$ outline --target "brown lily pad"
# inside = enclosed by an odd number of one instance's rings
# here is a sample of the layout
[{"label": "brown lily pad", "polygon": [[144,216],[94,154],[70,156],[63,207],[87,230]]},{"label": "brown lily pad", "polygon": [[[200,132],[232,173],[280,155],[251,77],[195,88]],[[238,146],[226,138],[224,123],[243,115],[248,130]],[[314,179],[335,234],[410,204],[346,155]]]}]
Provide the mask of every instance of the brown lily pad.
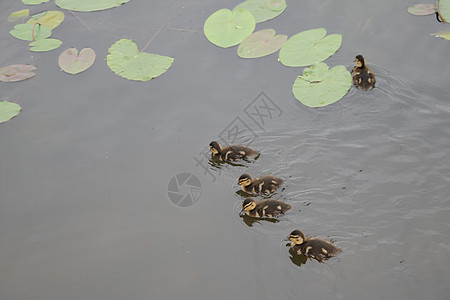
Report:
[{"label": "brown lily pad", "polygon": [[32,77],[36,75],[35,73],[31,72],[32,71],[36,69],[36,67],[31,65],[19,64],[15,64],[17,65],[12,65],[1,68],[0,69],[0,81],[7,82],[15,82],[24,80]]},{"label": "brown lily pad", "polygon": [[93,49],[89,48],[83,48],[78,55],[77,48],[69,48],[62,53],[59,57],[58,63],[61,69],[66,72],[70,74],[77,74],[86,70],[93,65],[94,61],[95,61],[96,55]]},{"label": "brown lily pad", "polygon": [[265,56],[273,53],[279,50],[287,40],[288,36],[286,35],[276,35],[275,30],[271,29],[265,29],[252,34],[243,41],[238,48],[238,55],[243,58],[256,58]]},{"label": "brown lily pad", "polygon": [[417,15],[430,15],[435,13],[436,11],[436,5],[432,4],[416,4],[409,7],[408,6],[408,11],[410,14]]}]

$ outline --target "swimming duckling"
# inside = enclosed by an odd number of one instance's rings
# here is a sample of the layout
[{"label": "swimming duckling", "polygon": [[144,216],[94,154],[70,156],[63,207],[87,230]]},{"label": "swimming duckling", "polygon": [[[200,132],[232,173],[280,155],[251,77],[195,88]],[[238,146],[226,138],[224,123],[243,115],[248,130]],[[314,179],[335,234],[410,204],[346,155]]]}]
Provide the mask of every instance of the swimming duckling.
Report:
[{"label": "swimming duckling", "polygon": [[365,65],[366,63],[365,58],[361,55],[357,55],[355,58],[355,62],[356,66],[354,68],[352,72],[353,74],[353,81],[354,85],[358,88],[362,90],[370,90],[374,87],[376,82],[374,73]]},{"label": "swimming duckling", "polygon": [[259,154],[257,152],[249,147],[245,146],[237,145],[233,145],[223,148],[221,146],[217,141],[210,142],[210,149],[212,153],[212,158],[216,158],[220,161],[232,161],[230,162],[241,160],[241,159],[245,160],[252,156]]},{"label": "swimming duckling", "polygon": [[274,192],[278,187],[280,187],[284,180],[274,175],[267,175],[259,177],[254,179],[248,174],[244,174],[239,177],[238,182],[244,192],[254,195],[261,194],[270,194]]},{"label": "swimming duckling", "polygon": [[263,200],[257,203],[253,198],[247,198],[243,203],[243,210],[245,214],[251,217],[261,218],[266,217],[272,218],[284,213],[290,209],[291,209],[291,205],[275,199],[271,199]]},{"label": "swimming duckling", "polygon": [[305,238],[303,232],[299,230],[295,230],[291,232],[291,233],[289,238],[291,242],[291,248],[295,253],[304,255],[305,256],[316,259],[320,261],[325,258],[329,258],[339,253],[342,250],[330,242],[319,238]]}]

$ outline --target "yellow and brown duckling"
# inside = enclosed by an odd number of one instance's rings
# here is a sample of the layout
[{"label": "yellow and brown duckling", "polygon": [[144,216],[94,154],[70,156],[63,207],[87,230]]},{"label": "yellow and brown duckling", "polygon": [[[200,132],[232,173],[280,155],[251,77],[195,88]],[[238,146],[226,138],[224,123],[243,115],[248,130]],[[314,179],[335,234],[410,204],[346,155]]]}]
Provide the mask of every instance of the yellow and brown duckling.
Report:
[{"label": "yellow and brown duckling", "polygon": [[366,62],[364,57],[361,55],[357,55],[355,58],[355,62],[356,66],[354,67],[352,72],[354,85],[358,88],[362,90],[370,90],[374,88],[376,81],[374,73],[366,66]]},{"label": "yellow and brown duckling", "polygon": [[259,177],[254,179],[248,174],[244,174],[239,177],[238,182],[244,192],[254,195],[263,194],[270,194],[274,192],[277,188],[281,186],[284,180],[274,175],[267,175]]},{"label": "yellow and brown duckling", "polygon": [[275,217],[281,214],[283,214],[290,209],[291,209],[291,205],[279,200],[275,199],[270,199],[264,200],[257,202],[252,198],[247,198],[243,203],[243,210],[245,214],[251,217],[260,218],[266,217],[271,218]]},{"label": "yellow and brown duckling", "polygon": [[323,259],[329,258],[335,256],[342,250],[330,242],[319,238],[305,237],[302,231],[298,230],[291,231],[291,233],[289,238],[291,242],[291,248],[295,253],[319,260],[320,261]]},{"label": "yellow and brown duckling", "polygon": [[233,145],[222,148],[220,144],[216,141],[210,142],[210,149],[212,153],[212,157],[218,159],[219,161],[232,162],[240,160],[245,160],[249,158],[258,154],[259,153],[249,147],[245,146],[237,145]]}]

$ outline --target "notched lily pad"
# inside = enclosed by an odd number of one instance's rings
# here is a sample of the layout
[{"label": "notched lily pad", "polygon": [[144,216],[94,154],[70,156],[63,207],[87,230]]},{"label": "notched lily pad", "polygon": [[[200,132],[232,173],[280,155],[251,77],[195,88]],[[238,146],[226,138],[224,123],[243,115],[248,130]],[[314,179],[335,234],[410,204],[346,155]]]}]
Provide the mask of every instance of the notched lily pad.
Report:
[{"label": "notched lily pad", "polygon": [[263,22],[271,19],[276,17],[282,13],[286,9],[287,5],[285,0],[248,0],[239,4],[234,8],[241,8],[246,9],[252,13],[257,23]]},{"label": "notched lily pad", "polygon": [[15,22],[23,19],[29,16],[30,11],[28,10],[30,9],[25,9],[23,10],[18,11],[11,13],[8,17],[8,22]]},{"label": "notched lily pad", "polygon": [[294,82],[292,90],[295,97],[306,106],[313,107],[321,107],[329,105],[341,99],[347,93],[351,86],[352,82],[352,77],[349,71],[342,65],[337,66],[331,69],[324,62],[320,62],[308,68],[304,68],[303,75],[298,77]]},{"label": "notched lily pad", "polygon": [[289,38],[280,51],[279,58],[282,64],[286,66],[295,67],[307,66],[325,60],[336,52],[342,44],[342,35],[338,34],[333,34],[326,36],[326,30],[323,28],[318,28],[301,32]]},{"label": "notched lily pad", "polygon": [[240,43],[254,31],[255,27],[255,18],[247,9],[236,8],[232,11],[226,9],[222,9],[215,12],[209,16],[204,25],[204,31],[205,35],[210,42],[220,47],[226,48],[234,46]]},{"label": "notched lily pad", "polygon": [[427,15],[434,14],[436,11],[436,5],[432,4],[415,4],[409,7],[408,6],[408,11],[410,14],[417,15]]},{"label": "notched lily pad", "polygon": [[62,53],[59,57],[58,63],[61,69],[66,72],[70,74],[77,74],[86,70],[93,65],[94,61],[95,61],[96,55],[94,50],[90,48],[83,48],[78,55],[77,48],[69,48]]},{"label": "notched lily pad", "polygon": [[15,116],[20,112],[21,108],[18,104],[6,101],[0,101],[0,123],[6,122]]},{"label": "notched lily pad", "polygon": [[438,0],[437,3],[437,10],[443,22],[448,23],[450,20],[450,0]]},{"label": "notched lily pad", "polygon": [[32,77],[36,75],[35,73],[31,72],[32,71],[36,69],[36,67],[31,65],[20,64],[16,64],[0,68],[0,81],[7,82],[15,82],[24,80]]},{"label": "notched lily pad", "polygon": [[51,51],[59,47],[62,43],[62,41],[57,39],[43,39],[41,40],[35,41],[29,44],[30,48],[31,46],[30,51],[39,52]]},{"label": "notched lily pad", "polygon": [[84,12],[103,10],[119,6],[130,1],[131,0],[55,0],[55,4],[61,8],[64,9],[76,11],[86,11]]},{"label": "notched lily pad", "polygon": [[118,75],[126,79],[142,81],[146,81],[159,76],[168,70],[174,61],[174,58],[144,52],[140,52],[136,44],[132,40],[126,39],[121,39],[115,43],[109,48],[107,58],[107,63],[111,70]]},{"label": "notched lily pad", "polygon": [[239,45],[238,50],[238,55],[243,58],[256,58],[265,56],[273,53],[279,50],[282,46],[287,40],[287,35],[274,35],[276,34],[275,30],[271,29],[265,29],[252,34],[248,37]]},{"label": "notched lily pad", "polygon": [[41,13],[37,15],[33,15],[27,22],[27,24],[33,24],[38,23],[52,30],[62,23],[65,17],[63,12],[59,11],[46,11],[48,12]]},{"label": "notched lily pad", "polygon": [[51,30],[48,28],[42,25],[36,24],[37,25],[31,24],[19,24],[15,26],[14,25],[14,29],[10,31],[10,34],[16,38],[20,39],[21,40],[33,41],[47,38],[51,36]]}]

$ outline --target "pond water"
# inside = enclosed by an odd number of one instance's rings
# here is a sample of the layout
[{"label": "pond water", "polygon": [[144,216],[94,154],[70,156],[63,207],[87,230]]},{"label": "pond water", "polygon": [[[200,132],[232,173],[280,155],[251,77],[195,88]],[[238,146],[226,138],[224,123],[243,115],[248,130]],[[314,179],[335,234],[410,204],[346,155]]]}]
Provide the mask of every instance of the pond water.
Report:
[{"label": "pond water", "polygon": [[[344,98],[327,108],[309,109],[294,98],[290,87],[303,68],[286,68],[277,61],[277,54],[254,60],[238,59],[235,48],[221,49],[208,42],[202,32],[203,22],[217,9],[234,7],[240,1],[132,1],[118,8],[94,13],[76,13],[93,33],[69,13],[53,35],[64,41],[62,48],[46,53],[30,53],[26,42],[13,39],[8,32],[12,25],[5,20],[10,13],[24,8],[22,2],[9,0],[0,2],[1,66],[18,63],[35,63],[37,77],[18,83],[1,83],[1,99],[19,103],[23,109],[17,117],[0,125],[0,299],[399,299],[448,299],[450,295],[450,187],[450,91],[449,42],[428,35],[447,28],[432,16],[418,17],[407,14],[407,7],[415,1],[364,1],[348,0],[288,1],[288,9],[279,17],[257,25],[256,30],[270,28],[290,36],[303,30],[325,27],[329,33],[343,34],[343,45],[326,63],[331,66],[342,64],[351,70],[355,54],[363,54],[377,77],[377,88],[368,93],[352,88]],[[108,47],[121,38],[132,38],[141,50],[167,18],[171,18],[145,51],[175,57],[174,65],[162,76],[146,83],[126,80],[113,74],[104,62]],[[254,175],[273,173],[286,179],[285,190],[274,195],[294,207],[275,224],[267,221],[249,222],[239,216],[242,199],[237,193],[237,178],[244,172]],[[334,241],[342,250],[342,254],[323,263],[290,255],[286,238],[293,229]],[[258,160],[243,166],[209,165],[208,145],[212,140],[231,139],[236,129],[239,133],[235,143],[247,143],[262,153]],[[90,46],[98,53],[94,67],[74,77],[60,71],[56,59],[65,48]],[[184,173],[199,180],[192,205],[174,205],[168,193],[172,177]],[[32,13],[56,8],[52,2],[32,7]],[[184,195],[190,191],[184,184],[179,193]]]}]

